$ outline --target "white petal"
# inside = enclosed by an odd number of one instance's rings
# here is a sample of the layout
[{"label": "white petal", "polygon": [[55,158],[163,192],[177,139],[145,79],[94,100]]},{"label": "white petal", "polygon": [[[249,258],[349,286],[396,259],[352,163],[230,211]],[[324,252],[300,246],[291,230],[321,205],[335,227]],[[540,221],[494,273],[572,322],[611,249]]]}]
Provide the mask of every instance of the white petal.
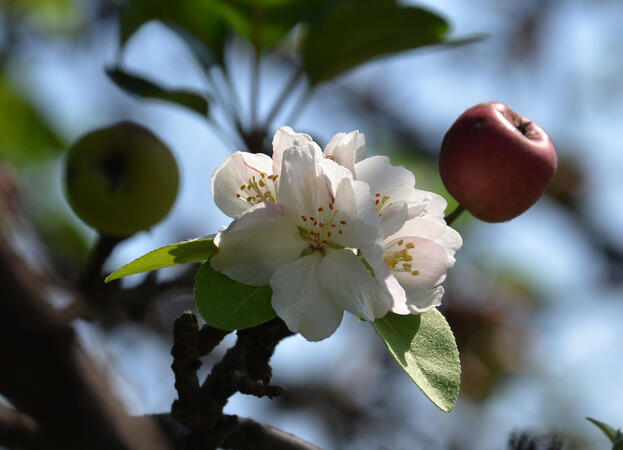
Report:
[{"label": "white petal", "polygon": [[462,239],[459,233],[450,227],[441,219],[433,219],[425,217],[417,217],[407,221],[399,231],[392,235],[386,238],[386,242],[400,237],[409,236],[415,236],[435,241],[445,248],[451,265],[454,263],[454,254],[462,245]]},{"label": "white petal", "polygon": [[337,250],[329,248],[320,262],[319,267],[320,282],[325,289],[330,294],[333,301],[344,309],[366,320],[370,321],[383,316],[389,311],[392,301],[379,282],[373,277],[360,259],[350,251],[345,249]]},{"label": "white petal", "polygon": [[400,284],[397,279],[393,276],[388,269],[389,276],[385,280],[386,287],[390,290],[392,301],[391,312],[402,315],[409,315],[412,311],[409,307],[408,301],[405,290]]},{"label": "white petal", "polygon": [[401,166],[393,166],[387,156],[372,156],[361,161],[356,164],[357,179],[364,181],[370,185],[370,190],[374,196],[378,192],[381,196],[387,195],[396,200],[401,199],[409,201],[413,199],[408,196],[403,198],[398,198],[398,191],[405,195],[410,191],[404,191],[405,188],[414,191],[415,181],[415,177],[412,172]]},{"label": "white petal", "polygon": [[244,152],[236,152],[226,158],[224,164],[217,168],[212,177],[212,188],[216,205],[227,215],[233,218],[239,217],[244,212],[254,204],[246,201],[248,194],[240,189],[241,186],[249,183],[249,180],[255,177],[259,180],[261,172],[267,175],[272,175],[272,162],[271,158],[263,154],[255,154]]},{"label": "white petal", "polygon": [[403,249],[410,244],[413,248],[407,250],[411,259],[408,263],[409,267],[406,271],[400,261],[394,268],[389,262],[389,267],[393,274],[405,290],[408,298],[409,297],[411,288],[422,288],[429,289],[434,287],[440,283],[443,279],[449,266],[449,262],[446,251],[440,244],[434,241],[418,237],[409,236],[405,236],[386,243],[388,249],[385,254],[387,259],[389,254],[395,249]]},{"label": "white petal", "polygon": [[273,162],[273,173],[277,175],[281,174],[283,152],[292,147],[302,147],[309,144],[320,151],[320,148],[308,134],[295,132],[293,129],[287,126],[283,126],[277,130],[273,138],[272,144],[273,148],[272,160]]},{"label": "white petal", "polygon": [[444,293],[444,290],[442,286],[437,287],[432,289],[428,289],[413,290],[408,300],[408,307],[411,313],[423,313],[428,311],[435,307],[439,306]]},{"label": "white petal", "polygon": [[338,133],[331,139],[325,148],[324,154],[349,170],[356,177],[355,164],[365,158],[366,153],[365,146],[365,136],[357,131],[353,131],[349,133]]},{"label": "white petal", "polygon": [[327,179],[322,172],[319,162],[323,160],[323,155],[319,149],[311,148],[292,147],[284,152],[283,156],[282,171],[279,186],[279,203],[284,206],[286,213],[291,216],[293,220],[302,225],[301,217],[315,214],[320,206],[327,208],[332,199]]},{"label": "white petal", "polygon": [[284,265],[275,271],[270,281],[273,292],[272,305],[277,314],[286,324],[291,331],[298,332],[310,341],[319,341],[331,335],[338,328],[343,316],[343,309],[334,303],[326,290],[321,285],[318,271],[322,256],[316,252],[308,256],[303,257],[289,264]]},{"label": "white petal", "polygon": [[388,236],[393,234],[400,230],[409,218],[409,204],[405,202],[396,202],[386,209],[380,214],[380,218],[383,236]]},{"label": "white petal", "polygon": [[344,178],[339,185],[335,197],[334,209],[338,212],[336,216],[338,228],[343,233],[333,234],[333,238],[337,243],[346,247],[357,248],[362,248],[373,244],[376,240],[381,238],[380,221],[367,184],[363,182]]},{"label": "white petal", "polygon": [[413,202],[410,206],[410,218],[418,216],[431,218],[434,219],[443,219],[447,204],[446,200],[438,194],[426,191],[415,189]]},{"label": "white petal", "polygon": [[218,251],[210,260],[213,268],[225,274],[236,281],[255,286],[261,286],[267,284],[276,268],[299,258],[301,251],[307,246],[299,234],[296,225],[288,217],[283,215],[282,207],[269,203],[262,203],[250,209],[217,236]]},{"label": "white petal", "polygon": [[374,272],[374,276],[383,287],[386,293],[388,293],[391,299],[391,311],[398,314],[405,315],[412,313],[407,306],[407,300],[405,291],[398,281],[393,275],[383,260],[383,252],[384,250],[382,246],[372,246],[361,249],[361,253]]},{"label": "white petal", "polygon": [[346,168],[340,165],[334,161],[325,157],[324,159],[320,160],[319,163],[322,172],[326,178],[331,192],[335,197],[338,186],[343,178],[347,178],[352,179],[353,177],[351,172]]}]

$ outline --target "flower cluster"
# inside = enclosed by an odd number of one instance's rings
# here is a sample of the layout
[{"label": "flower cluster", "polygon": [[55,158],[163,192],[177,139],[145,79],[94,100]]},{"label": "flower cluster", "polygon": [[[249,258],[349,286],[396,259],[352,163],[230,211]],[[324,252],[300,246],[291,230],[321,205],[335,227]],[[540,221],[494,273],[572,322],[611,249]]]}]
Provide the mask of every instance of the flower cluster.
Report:
[{"label": "flower cluster", "polygon": [[335,135],[323,151],[307,134],[297,133],[288,127],[281,127],[274,136],[272,158],[266,155],[237,152],[229,156],[213,175],[212,182],[215,204],[226,214],[235,220],[214,239],[218,251],[211,259],[212,267],[239,282],[256,286],[270,285],[273,291],[272,307],[290,329],[315,342],[330,336],[338,327],[346,310],[368,321],[382,317],[390,311],[399,314],[422,313],[440,304],[446,270],[454,264],[454,254],[462,244],[461,236],[446,224],[443,217],[447,202],[436,194],[415,189],[415,176],[404,167],[392,165],[386,156],[366,157],[364,136],[356,131]]}]

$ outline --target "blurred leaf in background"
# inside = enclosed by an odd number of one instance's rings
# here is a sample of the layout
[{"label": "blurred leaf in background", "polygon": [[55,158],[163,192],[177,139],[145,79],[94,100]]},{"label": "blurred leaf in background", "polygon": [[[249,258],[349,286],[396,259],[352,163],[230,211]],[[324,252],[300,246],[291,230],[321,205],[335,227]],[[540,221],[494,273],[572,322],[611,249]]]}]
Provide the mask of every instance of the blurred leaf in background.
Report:
[{"label": "blurred leaf in background", "polygon": [[[449,24],[441,17],[423,8],[400,5],[391,0],[380,1],[376,0],[345,0],[337,4],[327,15],[324,20],[311,27],[304,51],[305,70],[313,84],[330,79],[373,58],[429,45],[444,43],[450,29]],[[353,32],[359,30],[365,32]]]},{"label": "blurred leaf in background", "polygon": [[52,34],[68,34],[78,30],[84,24],[85,18],[85,12],[84,5],[80,2],[69,0],[0,0],[0,7],[5,8],[11,20],[21,20],[25,24],[36,30]]},{"label": "blurred leaf in background", "polygon": [[17,166],[22,166],[59,154],[64,145],[61,140],[35,108],[29,99],[15,87],[5,75],[0,74],[0,160],[5,160]]}]

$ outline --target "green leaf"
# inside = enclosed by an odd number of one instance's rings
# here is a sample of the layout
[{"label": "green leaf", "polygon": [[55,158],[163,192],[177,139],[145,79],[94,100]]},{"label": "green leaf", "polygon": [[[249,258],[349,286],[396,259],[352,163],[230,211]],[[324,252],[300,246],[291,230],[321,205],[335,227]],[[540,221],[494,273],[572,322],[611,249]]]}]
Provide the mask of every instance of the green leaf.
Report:
[{"label": "green leaf", "polygon": [[460,382],[460,364],[458,352],[453,334],[443,315],[435,309],[420,315],[398,315],[390,312],[385,317],[376,320],[373,324],[377,332],[397,362],[430,400],[444,412],[449,412],[454,406],[458,395]]},{"label": "green leaf", "polygon": [[310,27],[308,39],[303,53],[305,70],[313,84],[330,79],[373,58],[426,46],[444,43],[449,31],[449,25],[443,18],[424,8],[398,5],[394,0],[343,0],[330,10],[325,19]]},{"label": "green leaf", "polygon": [[201,95],[193,92],[182,90],[169,90],[141,77],[118,68],[110,68],[105,71],[110,79],[121,88],[127,92],[141,98],[162,100],[175,103],[195,111],[204,117],[208,113],[208,101]]},{"label": "green leaf", "polygon": [[23,21],[28,28],[32,27],[41,32],[53,34],[67,34],[76,32],[80,30],[85,26],[86,12],[84,7],[77,2],[70,0],[28,0],[12,1],[0,0],[0,7],[2,8],[4,17],[10,17],[12,22]]},{"label": "green leaf", "polygon": [[105,281],[107,282],[130,275],[176,265],[203,261],[209,259],[216,251],[212,237],[206,237],[178,243],[159,248],[148,253],[125,265],[107,277]]},{"label": "green leaf", "polygon": [[10,80],[0,73],[0,161],[5,160],[18,166],[24,166],[58,154],[63,149],[64,145],[61,140],[35,108],[29,99],[16,88]]},{"label": "green leaf", "polygon": [[312,22],[321,18],[332,0],[229,0],[222,3],[221,14],[231,28],[254,45],[260,51],[267,51],[282,40],[295,25],[301,22]]},{"label": "green leaf", "polygon": [[225,275],[214,270],[208,261],[201,266],[195,281],[195,300],[199,312],[208,325],[228,331],[247,328],[259,325],[271,319],[276,315],[271,305],[272,289],[268,286],[258,287],[246,285],[232,280]]},{"label": "green leaf", "polygon": [[588,417],[586,419],[598,427],[610,440],[614,444],[617,440],[621,439],[621,431],[615,429],[609,425],[595,419]]}]

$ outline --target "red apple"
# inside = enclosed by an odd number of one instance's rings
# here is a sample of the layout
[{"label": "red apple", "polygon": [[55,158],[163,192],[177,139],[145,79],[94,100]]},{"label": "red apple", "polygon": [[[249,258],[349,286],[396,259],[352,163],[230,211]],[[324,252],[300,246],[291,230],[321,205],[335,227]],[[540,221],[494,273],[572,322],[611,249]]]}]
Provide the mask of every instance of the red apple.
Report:
[{"label": "red apple", "polygon": [[506,105],[498,102],[480,103],[466,110],[447,131],[442,144],[439,162],[440,173],[445,186],[453,197],[477,218],[489,222],[500,222],[512,219],[525,211],[536,202],[543,193],[556,170],[557,158],[555,147],[549,136],[540,126],[516,113]]}]

